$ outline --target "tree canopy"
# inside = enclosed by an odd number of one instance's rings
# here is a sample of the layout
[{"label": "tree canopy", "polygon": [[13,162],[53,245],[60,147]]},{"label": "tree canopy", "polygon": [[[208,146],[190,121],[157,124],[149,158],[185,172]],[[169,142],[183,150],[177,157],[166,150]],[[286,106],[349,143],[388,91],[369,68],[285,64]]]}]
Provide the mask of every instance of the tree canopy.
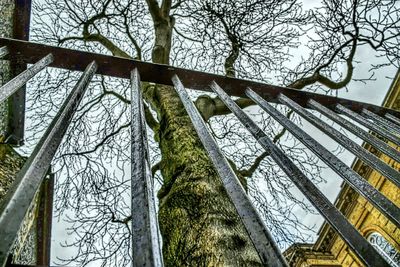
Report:
[{"label": "tree canopy", "polygon": [[[364,82],[374,79],[374,71],[389,66],[400,66],[400,5],[393,0],[324,0],[313,9],[304,10],[302,1],[258,0],[241,1],[193,0],[135,0],[84,0],[44,0],[34,2],[32,40],[61,46],[147,61],[282,85],[301,90],[323,91],[331,93],[347,89],[352,80]],[[62,264],[73,262],[83,265],[98,261],[105,265],[125,266],[130,263],[130,153],[130,102],[129,81],[96,76],[83,101],[54,163],[59,174],[57,184],[55,209],[57,216],[67,216],[74,239],[64,245],[76,247],[75,257],[59,259]],[[212,179],[216,176],[174,90],[165,86],[143,83],[146,117],[149,132],[154,138],[151,143],[153,166],[152,170],[160,189],[158,193],[160,209],[159,219],[163,240],[164,258],[168,266],[176,266],[199,262],[210,265],[229,264],[257,266],[258,260],[227,198],[219,197],[220,184]],[[313,212],[309,204],[297,195],[289,179],[238,124],[221,101],[212,94],[191,92],[193,100],[209,127],[279,244],[283,247],[291,242],[309,240],[309,226],[302,224],[293,211],[298,208]],[[33,111],[29,118],[34,141],[76,80],[75,73],[50,70],[35,79],[35,88],[29,97]],[[277,145],[316,183],[324,180],[320,175],[323,167],[312,152],[307,151],[276,122],[258,109],[248,109]],[[357,51],[367,48],[379,59],[378,64],[357,61]],[[355,70],[359,64],[368,65],[371,73],[364,77],[355,77]],[[237,98],[236,102],[243,108],[253,105],[249,99]],[[293,120],[300,121],[288,108],[277,106]],[[207,245],[220,244],[222,239],[227,243],[211,252]],[[224,229],[218,229],[213,220],[223,221]],[[240,260],[230,262],[233,254]],[[214,218],[220,211],[225,217]]]}]

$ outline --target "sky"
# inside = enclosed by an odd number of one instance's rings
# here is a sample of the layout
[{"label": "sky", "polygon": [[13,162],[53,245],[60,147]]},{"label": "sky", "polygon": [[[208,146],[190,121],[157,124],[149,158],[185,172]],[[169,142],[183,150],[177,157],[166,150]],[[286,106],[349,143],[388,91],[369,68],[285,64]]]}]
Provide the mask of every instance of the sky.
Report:
[{"label": "sky", "polygon": [[[376,81],[371,81],[367,85],[357,82],[351,82],[349,91],[341,90],[338,93],[338,97],[355,100],[372,104],[379,105],[383,102],[384,98],[391,83],[391,79],[386,77],[394,77],[397,69],[393,68],[381,73],[376,73]],[[66,234],[65,223],[54,221],[52,232],[52,259],[55,260],[58,255],[64,257],[69,254],[73,255],[73,251],[69,248],[63,248],[60,244],[60,240],[66,240],[71,237]],[[326,178],[326,183],[322,183],[318,185],[322,192],[327,196],[330,201],[334,202],[342,184],[342,179],[334,172],[327,167],[323,172],[322,177]],[[338,144],[309,123],[303,120],[303,129],[330,150],[333,151],[337,148]],[[316,231],[324,221],[320,215],[304,214],[302,210],[298,209],[296,213],[304,222],[310,226],[315,225]],[[350,152],[344,150],[339,158],[350,167],[355,158]],[[361,50],[357,58],[362,62],[364,62],[372,60],[368,51]],[[363,65],[358,65],[354,75],[364,75],[368,70],[362,67]],[[362,143],[361,140],[350,133],[347,133],[350,138],[360,144]],[[89,266],[96,266],[95,263]]]},{"label": "sky", "polygon": [[[360,83],[352,82],[349,87],[349,92],[339,91],[338,96],[343,98],[355,100],[377,105],[381,104],[391,83],[391,79],[385,77],[393,77],[396,73],[396,69],[394,68],[383,73],[378,73],[376,81],[369,82],[367,85]],[[59,242],[73,238],[67,235],[65,222],[53,220],[51,253],[53,261],[58,256],[66,257],[68,254],[73,255],[73,249],[69,248],[63,248]],[[322,183],[318,185],[321,191],[327,196],[330,201],[334,202],[342,184],[342,179],[334,172],[327,167],[323,172],[322,176],[326,179],[326,183]],[[332,151],[336,149],[338,144],[334,141],[322,133],[315,127],[303,120],[303,129],[327,148]],[[304,214],[302,210],[298,209],[295,213],[302,219],[304,223],[310,226],[315,225],[316,231],[324,221],[320,215]],[[340,154],[340,159],[350,167],[355,158],[351,153],[346,150]],[[362,63],[365,60],[370,60],[368,51],[362,51],[359,58]],[[362,143],[361,140],[350,133],[347,133],[350,138],[360,144]],[[355,75],[365,73],[365,69],[360,66],[356,71]],[[92,264],[89,266],[95,266],[98,264]],[[73,215],[71,212],[69,215]]]},{"label": "sky", "polygon": [[[376,72],[376,80],[365,84],[358,82],[351,82],[349,86],[350,90],[339,90],[338,97],[365,102],[377,105],[381,104],[391,83],[391,79],[396,74],[397,68],[387,68],[382,71]],[[61,247],[60,243],[69,238],[65,229],[66,225],[62,221],[58,221],[54,219],[52,233],[52,249],[51,247],[52,260],[55,260],[57,256],[63,256],[72,255],[74,251]],[[333,202],[335,199],[342,183],[342,179],[336,174],[328,168],[323,172],[323,176],[326,180],[326,183],[319,184],[321,191]],[[376,59],[371,56],[371,52],[367,49],[360,49],[357,53],[356,57],[361,63],[356,65],[355,72],[355,77],[364,77],[368,76],[368,65],[363,63],[375,63]],[[326,146],[330,150],[335,150],[337,145],[334,141],[303,120],[303,129],[318,141]],[[297,212],[308,225],[316,225],[317,230],[324,220],[320,216],[308,215],[303,215],[299,209]],[[350,166],[354,160],[354,156],[346,150],[340,155],[340,159]],[[304,5],[305,9],[314,7],[318,5],[320,1],[314,0],[305,0]],[[347,136],[361,144],[361,140],[350,133]],[[298,53],[299,58],[293,58],[294,61],[299,60],[302,52]],[[97,266],[95,264],[91,266]]]},{"label": "sky", "polygon": [[[348,87],[349,91],[343,90],[339,90],[337,95],[338,97],[363,102],[380,106],[382,104],[394,77],[397,71],[396,67],[392,67],[375,72],[375,80],[365,84],[360,82],[351,81]],[[319,142],[331,151],[335,151],[339,145],[343,150],[339,157],[346,165],[351,166],[355,159],[354,155],[342,147],[332,139],[323,133],[305,120],[302,120],[303,125],[302,129]],[[329,167],[324,169],[322,175],[327,181],[318,185],[320,189],[328,198],[332,202],[334,202],[341,187],[343,180],[333,171]],[[356,58],[362,63],[355,66],[354,77],[368,77],[369,73],[368,64],[363,63],[378,63],[379,60],[371,56],[372,51],[368,49],[362,48],[357,51]],[[318,230],[324,219],[319,215],[306,214],[302,219],[311,226],[315,224]],[[359,144],[362,144],[362,140],[345,129],[344,131],[349,138]],[[340,129],[337,125],[327,118],[323,117],[326,122],[334,126],[335,128]],[[356,122],[352,122],[365,130],[367,129]],[[298,210],[298,214],[302,214],[302,211]]]}]

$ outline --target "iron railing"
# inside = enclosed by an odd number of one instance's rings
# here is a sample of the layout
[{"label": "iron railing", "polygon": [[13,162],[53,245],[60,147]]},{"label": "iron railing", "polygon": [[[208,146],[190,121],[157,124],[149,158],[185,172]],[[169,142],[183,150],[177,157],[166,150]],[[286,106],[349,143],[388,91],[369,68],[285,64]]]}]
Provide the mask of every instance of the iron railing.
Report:
[{"label": "iron railing", "polygon": [[400,172],[321,120],[306,109],[313,109],[347,129],[383,153],[400,163],[400,152],[372,134],[360,128],[338,114],[343,114],[363,125],[378,135],[392,142],[396,145],[400,145],[400,112],[393,110],[365,103],[354,101],[255,82],[145,62],[67,49],[11,39],[0,38],[0,56],[33,65],[0,88],[0,101],[7,99],[38,72],[47,66],[73,70],[84,71],[75,87],[67,98],[42,138],[18,175],[12,188],[8,193],[0,209],[0,266],[4,265],[23,219],[43,178],[91,79],[95,73],[110,76],[130,79],[132,90],[132,208],[132,232],[133,266],[163,266],[161,248],[155,206],[147,144],[146,129],[140,85],[141,81],[170,85],[174,86],[188,114],[201,141],[204,146],[262,261],[265,266],[288,266],[270,233],[246,194],[235,174],[207,128],[201,116],[188,95],[186,88],[215,92],[232,112],[315,207],[364,264],[368,266],[390,266],[387,262],[341,213],[306,176],[269,138],[243,110],[230,97],[237,96],[250,98],[329,166],[357,192],[364,197],[396,226],[400,228],[400,212],[399,208],[343,162],[272,106],[270,103],[280,103],[287,106],[332,138],[370,166],[392,181],[396,186],[400,186]]}]

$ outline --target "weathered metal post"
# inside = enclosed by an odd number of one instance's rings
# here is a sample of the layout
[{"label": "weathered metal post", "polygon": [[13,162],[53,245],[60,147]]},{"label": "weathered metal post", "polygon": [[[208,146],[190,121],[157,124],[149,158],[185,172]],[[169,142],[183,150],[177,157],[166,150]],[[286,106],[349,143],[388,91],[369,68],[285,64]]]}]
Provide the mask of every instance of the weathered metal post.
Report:
[{"label": "weathered metal post", "polygon": [[36,264],[46,266],[50,266],[50,259],[51,237],[52,222],[53,200],[55,176],[51,171],[51,167],[48,173],[48,177],[43,180],[40,190],[39,200],[38,215],[36,225],[37,233]]},{"label": "weathered metal post", "polygon": [[[0,6],[0,36],[5,37],[11,38],[13,35],[13,24],[14,4],[14,0],[3,0]],[[0,103],[0,142],[5,142],[7,137],[8,115],[8,102]],[[9,61],[0,60],[0,86],[6,83],[11,77],[10,72],[10,66]]]},{"label": "weathered metal post", "polygon": [[[19,146],[23,144],[24,140],[25,105],[25,86],[23,86],[8,100],[8,109],[9,111],[7,124],[7,143]],[[23,40],[29,40],[30,17],[31,11],[31,0],[14,0],[13,29],[13,38]],[[21,63],[19,58],[14,58],[10,64],[10,78],[15,76],[27,69],[27,65],[25,63]]]},{"label": "weathered metal post", "polygon": [[[24,162],[24,158],[14,151],[13,147],[23,145],[24,139],[25,99],[25,87],[23,84],[7,101],[0,101],[0,158],[2,162],[0,164],[0,178],[2,182],[0,189],[0,202],[14,180],[16,174]],[[50,239],[52,208],[52,199],[54,179],[50,173],[50,179],[46,179],[41,188],[37,205],[32,211],[33,214],[39,214],[35,221],[26,221],[27,227],[23,227],[13,253],[20,253],[16,251],[23,251],[22,255],[17,255],[16,262],[45,265],[49,265],[50,255]],[[29,37],[31,6],[31,0],[1,0],[0,9],[0,36],[5,37],[18,39],[28,41]],[[0,87],[22,72],[27,69],[27,64],[22,62],[21,57],[9,57],[10,60],[0,60]],[[35,244],[24,241],[23,236],[29,235],[33,228],[37,232]],[[0,52],[1,56],[11,55],[12,46],[8,47],[1,47]],[[36,223],[36,227],[30,228]],[[28,251],[24,251],[28,247]],[[37,257],[33,257],[34,253]]]}]

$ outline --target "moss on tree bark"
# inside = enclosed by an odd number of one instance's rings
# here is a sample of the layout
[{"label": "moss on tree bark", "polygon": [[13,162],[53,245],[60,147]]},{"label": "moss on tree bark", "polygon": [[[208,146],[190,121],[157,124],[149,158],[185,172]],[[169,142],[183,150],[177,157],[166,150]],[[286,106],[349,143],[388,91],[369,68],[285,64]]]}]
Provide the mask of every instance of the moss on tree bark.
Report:
[{"label": "moss on tree bark", "polygon": [[143,89],[148,101],[150,96],[152,105],[156,110],[159,118],[160,126],[156,135],[161,150],[162,160],[160,168],[164,181],[163,185],[158,195],[160,201],[159,220],[163,241],[164,262],[166,266],[261,266],[258,255],[254,248],[240,219],[206,153],[178,96],[172,87],[148,85]]},{"label": "moss on tree bark", "polygon": [[[178,95],[172,87],[159,85],[143,84],[143,94],[145,99],[157,113],[159,124],[154,137],[159,144],[162,158],[160,168],[163,178],[163,185],[158,194],[159,202],[159,221],[163,242],[164,266],[261,266],[258,255],[243,225],[198,137]],[[152,53],[152,61],[156,63],[169,64],[172,31],[175,19],[169,15],[171,2],[166,1],[159,7],[156,1],[147,0],[154,23],[155,42]]]}]

